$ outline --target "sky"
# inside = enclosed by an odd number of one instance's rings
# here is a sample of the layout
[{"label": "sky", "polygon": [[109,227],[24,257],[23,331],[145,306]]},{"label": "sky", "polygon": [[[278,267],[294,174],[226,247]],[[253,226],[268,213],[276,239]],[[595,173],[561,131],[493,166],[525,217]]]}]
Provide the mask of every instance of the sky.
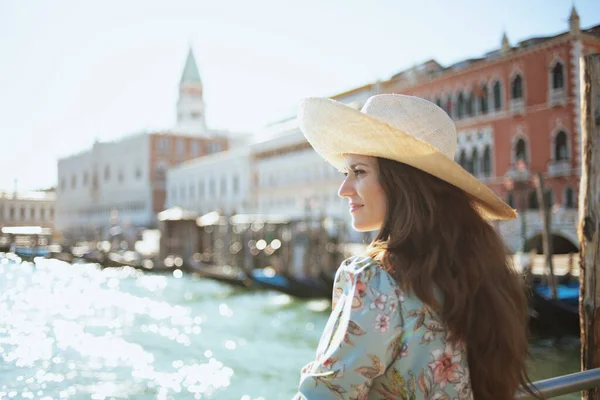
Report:
[{"label": "sky", "polygon": [[88,0],[0,0],[0,191],[44,189],[56,185],[57,159],[88,149],[96,140],[108,141],[139,132],[171,128],[174,124],[179,81],[189,49],[193,49],[203,83],[207,122],[210,128],[257,134],[269,123],[294,116],[300,99],[310,96],[330,96],[381,79],[388,79],[397,72],[432,58],[445,66],[498,48],[505,30],[512,45],[531,37],[557,34],[568,30],[568,18],[573,3],[577,7],[583,28],[600,24],[600,0],[517,0],[487,1],[323,0],[288,1],[284,0],[168,0]]}]

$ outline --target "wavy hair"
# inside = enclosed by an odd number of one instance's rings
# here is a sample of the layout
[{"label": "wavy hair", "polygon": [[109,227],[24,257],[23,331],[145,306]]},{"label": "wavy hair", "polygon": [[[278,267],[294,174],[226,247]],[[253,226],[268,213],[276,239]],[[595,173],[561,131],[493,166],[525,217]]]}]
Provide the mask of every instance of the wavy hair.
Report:
[{"label": "wavy hair", "polygon": [[[402,289],[410,291],[425,303],[438,310],[449,332],[449,342],[465,344],[466,348],[472,388],[475,400],[513,400],[518,388],[535,395],[527,385],[531,383],[526,368],[528,353],[528,302],[524,281],[511,265],[506,248],[498,233],[476,210],[467,193],[427,173],[396,161],[378,158],[379,180],[387,198],[387,212],[382,227],[368,249],[369,255],[379,260],[384,268],[394,275]],[[436,286],[443,297],[443,304],[439,305],[434,296]]]}]

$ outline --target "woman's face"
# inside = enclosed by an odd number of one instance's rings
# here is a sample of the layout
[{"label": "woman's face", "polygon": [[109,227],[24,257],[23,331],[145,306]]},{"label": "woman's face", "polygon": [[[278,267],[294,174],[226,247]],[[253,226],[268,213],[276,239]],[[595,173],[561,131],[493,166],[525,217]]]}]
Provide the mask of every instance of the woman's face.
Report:
[{"label": "woman's face", "polygon": [[379,182],[379,174],[377,158],[370,156],[348,154],[344,156],[346,177],[338,192],[338,196],[349,199],[349,204],[353,227],[358,231],[368,231],[379,230],[383,223],[386,213],[387,203],[384,191]]}]

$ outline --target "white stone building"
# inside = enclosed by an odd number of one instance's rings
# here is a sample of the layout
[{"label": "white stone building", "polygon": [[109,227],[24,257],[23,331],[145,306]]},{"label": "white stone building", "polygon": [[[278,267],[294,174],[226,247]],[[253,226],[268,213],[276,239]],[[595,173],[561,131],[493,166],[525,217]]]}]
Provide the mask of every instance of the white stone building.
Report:
[{"label": "white stone building", "polygon": [[132,135],[111,142],[95,143],[91,149],[58,160],[58,182],[56,204],[56,229],[68,239],[76,240],[87,239],[105,239],[110,228],[115,225],[120,225],[131,238],[143,229],[156,227],[157,222],[156,215],[165,208],[166,190],[166,174],[168,169],[186,161],[228,149],[229,145],[228,132],[206,129],[202,84],[191,49],[188,55],[179,86],[179,99],[177,103],[177,123],[174,129]]},{"label": "white stone building", "polygon": [[54,229],[55,206],[56,196],[54,191],[36,191],[34,192],[14,193],[0,192],[0,228],[6,227],[27,226],[37,226]]},{"label": "white stone building", "polygon": [[254,166],[250,148],[245,146],[188,161],[167,171],[167,193],[166,204],[167,208],[178,206],[184,209],[195,211],[200,215],[215,211],[228,215],[251,212],[254,210],[254,187],[253,183],[255,179]]}]

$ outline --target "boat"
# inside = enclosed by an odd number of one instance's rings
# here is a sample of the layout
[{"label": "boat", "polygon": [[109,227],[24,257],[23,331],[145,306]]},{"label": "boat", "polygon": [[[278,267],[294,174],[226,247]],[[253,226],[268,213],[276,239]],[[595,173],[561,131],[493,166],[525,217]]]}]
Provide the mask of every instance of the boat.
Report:
[{"label": "boat", "polygon": [[568,335],[579,335],[579,282],[574,279],[569,282],[557,285],[557,299],[552,298],[552,290],[548,285],[540,283],[533,286],[531,296],[531,305],[534,312],[532,320],[532,328],[538,331],[557,337]]},{"label": "boat", "polygon": [[308,277],[292,277],[277,273],[272,268],[255,269],[249,272],[249,276],[256,284],[265,288],[275,290],[295,297],[304,299],[325,298],[331,298],[332,290],[321,279]]},{"label": "boat", "polygon": [[183,268],[186,272],[193,273],[205,278],[211,279],[217,281],[236,287],[250,288],[254,286],[253,282],[243,269],[234,266],[224,265],[222,266],[203,263],[188,263],[183,265]]}]

